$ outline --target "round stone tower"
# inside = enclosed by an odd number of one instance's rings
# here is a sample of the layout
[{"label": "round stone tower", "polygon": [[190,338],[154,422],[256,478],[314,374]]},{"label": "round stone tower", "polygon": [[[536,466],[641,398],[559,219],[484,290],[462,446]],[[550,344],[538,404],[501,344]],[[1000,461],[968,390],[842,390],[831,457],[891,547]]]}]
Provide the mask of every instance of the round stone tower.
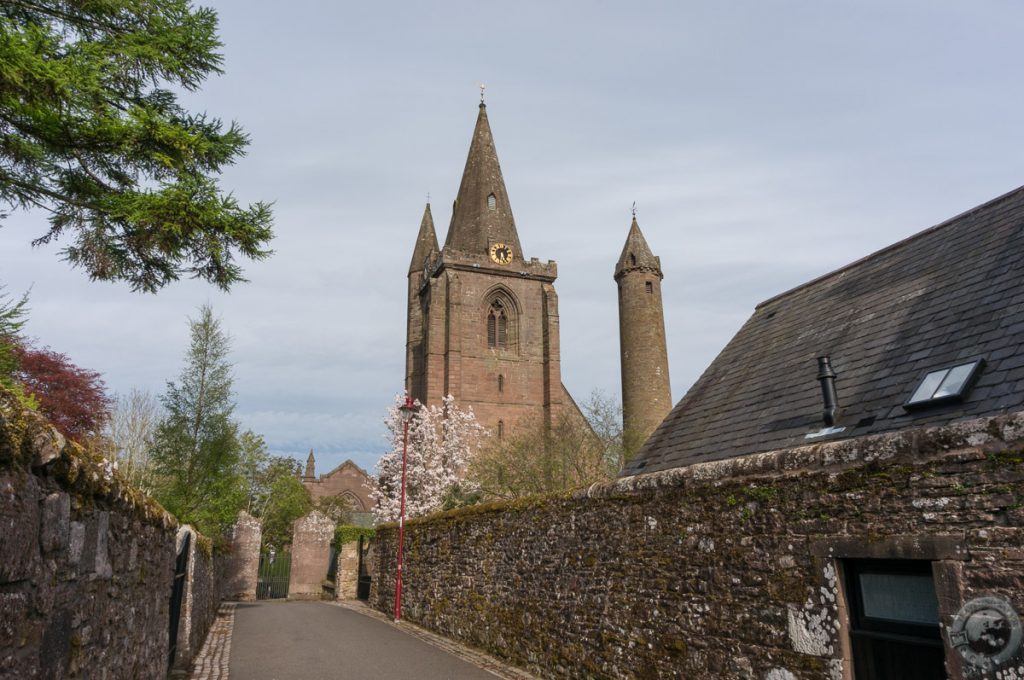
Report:
[{"label": "round stone tower", "polygon": [[614,276],[618,286],[624,441],[628,455],[634,452],[650,435],[672,409],[661,287],[662,273],[659,258],[652,253],[634,217],[622,253],[616,265]]}]

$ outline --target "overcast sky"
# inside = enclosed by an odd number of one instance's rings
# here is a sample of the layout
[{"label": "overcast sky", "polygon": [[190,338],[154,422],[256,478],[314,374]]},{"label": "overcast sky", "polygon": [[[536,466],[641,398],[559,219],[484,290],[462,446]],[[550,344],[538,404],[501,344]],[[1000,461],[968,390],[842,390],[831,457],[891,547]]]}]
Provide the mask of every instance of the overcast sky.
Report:
[{"label": "overcast sky", "polygon": [[476,117],[479,83],[486,83],[489,116],[525,256],[558,261],[563,381],[579,401],[596,389],[620,397],[616,287],[611,277],[637,201],[640,226],[665,269],[663,285],[673,398],[678,400],[760,301],[1024,184],[1024,40],[1024,5],[1017,0],[964,2],[951,0],[827,2],[807,1],[420,3],[222,0],[211,4],[219,12],[226,72],[186,99],[189,109],[239,121],[253,138],[247,157],[224,174],[222,184],[244,202],[275,200],[275,257],[245,268],[250,282],[226,294],[189,280],[154,295],[132,293],[126,285],[94,283],[59,260],[59,245],[32,249],[28,242],[47,228],[41,213],[16,213],[0,227],[0,280],[13,293],[31,288],[29,335],[104,375],[111,392],[142,388],[158,394],[180,371],[188,337],[186,318],[209,301],[233,337],[238,416],[276,451],[302,457],[313,447],[322,473],[349,457],[369,470],[384,448],[382,415],[403,383],[407,266],[428,191],[442,243]]}]

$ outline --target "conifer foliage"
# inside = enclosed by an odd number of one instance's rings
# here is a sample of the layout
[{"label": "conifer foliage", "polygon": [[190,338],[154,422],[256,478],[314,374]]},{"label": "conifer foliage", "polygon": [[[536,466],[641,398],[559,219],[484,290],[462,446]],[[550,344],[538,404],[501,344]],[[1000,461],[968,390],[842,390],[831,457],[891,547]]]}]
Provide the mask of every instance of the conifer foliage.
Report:
[{"label": "conifer foliage", "polygon": [[196,91],[208,75],[221,73],[216,12],[207,8],[192,8],[190,0],[3,0],[0,4],[0,209],[41,208],[49,212],[50,229],[33,242],[38,245],[61,239],[67,242],[62,255],[74,266],[82,267],[92,279],[127,281],[134,289],[152,292],[184,275],[203,279],[225,289],[243,278],[236,255],[258,260],[269,255],[272,218],[268,204],[258,202],[245,208],[219,188],[214,177],[243,154],[249,138],[237,124],[186,111],[177,101],[176,91]]},{"label": "conifer foliage", "polygon": [[[450,395],[444,398],[441,405],[423,406],[416,402],[418,408],[410,422],[406,477],[406,517],[413,517],[428,514],[442,508],[450,492],[460,484],[461,473],[486,437],[486,431],[477,421],[472,409],[463,409],[456,405],[454,398]],[[391,449],[379,459],[370,495],[377,501],[376,514],[381,521],[396,521],[400,514],[404,425],[400,408],[405,400],[404,395],[398,397],[385,418]]]},{"label": "conifer foliage", "polygon": [[241,471],[241,447],[237,424],[234,420],[233,376],[228,358],[230,340],[209,306],[202,306],[198,319],[190,319],[191,341],[178,383],[168,382],[166,391],[161,400],[166,415],[157,428],[151,459],[157,478],[154,495],[166,508],[184,522],[193,524],[206,535],[218,535],[221,529],[234,521],[237,511],[244,506],[246,499],[245,481]]},{"label": "conifer foliage", "polygon": [[25,396],[22,389],[13,379],[13,374],[18,365],[17,358],[17,349],[19,341],[19,335],[25,324],[28,310],[27,305],[28,301],[27,294],[18,299],[11,298],[10,294],[4,292],[4,286],[0,283],[0,385],[12,390],[20,398],[24,400]]}]

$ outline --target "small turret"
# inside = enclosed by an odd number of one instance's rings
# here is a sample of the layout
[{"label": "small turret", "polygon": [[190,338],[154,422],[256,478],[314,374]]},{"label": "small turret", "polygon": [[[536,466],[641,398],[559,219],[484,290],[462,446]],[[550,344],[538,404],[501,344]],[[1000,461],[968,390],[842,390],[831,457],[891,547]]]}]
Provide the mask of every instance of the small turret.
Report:
[{"label": "small turret", "polygon": [[307,459],[304,480],[309,481],[313,481],[315,478],[315,459],[314,454],[312,448]]},{"label": "small turret", "polygon": [[430,203],[428,202],[425,207],[409,268],[409,274],[423,271],[426,262],[435,258],[439,251],[438,243],[432,216]]}]

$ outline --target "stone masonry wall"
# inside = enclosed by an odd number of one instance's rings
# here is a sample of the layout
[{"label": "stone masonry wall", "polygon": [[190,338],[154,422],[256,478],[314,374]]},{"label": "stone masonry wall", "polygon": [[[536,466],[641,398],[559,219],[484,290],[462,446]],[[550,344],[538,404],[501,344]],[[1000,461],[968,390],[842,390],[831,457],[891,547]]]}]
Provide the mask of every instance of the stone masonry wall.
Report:
[{"label": "stone masonry wall", "polygon": [[[548,678],[712,678],[838,680],[852,677],[842,574],[844,558],[924,559],[932,560],[949,676],[1006,680],[1024,677],[1024,658],[1018,649],[994,667],[990,656],[971,654],[953,632],[978,597],[990,596],[1010,607],[1005,624],[1024,608],[1024,413],[936,428],[814,445],[633,477],[560,496],[464,508],[407,523],[402,618],[483,649]],[[378,529],[371,604],[386,613],[393,608],[396,526]]]},{"label": "stone masonry wall", "polygon": [[179,619],[174,669],[187,669],[202,644],[213,621],[232,565],[225,556],[215,555],[211,540],[178,522],[159,505],[115,476],[112,464],[66,440],[38,415],[23,412],[11,395],[0,388],[0,667],[3,677],[50,678],[157,678],[166,676],[169,657],[170,600],[176,556],[187,535],[191,535],[188,564]]},{"label": "stone masonry wall", "polygon": [[262,530],[259,520],[244,511],[240,511],[238,518],[228,537],[229,562],[226,568],[225,583],[223,587],[223,596],[228,599],[250,601],[256,598]]},{"label": "stone masonry wall", "polygon": [[323,593],[323,583],[328,573],[330,556],[330,546],[336,526],[333,520],[318,511],[314,511],[294,522],[293,529],[290,580],[288,595],[290,599],[320,599]]},{"label": "stone masonry wall", "polygon": [[0,667],[5,677],[42,678],[159,678],[166,674],[168,655],[169,596],[174,564],[176,522],[158,505],[122,483],[112,473],[111,464],[96,459],[75,444],[67,442],[36,414],[24,413],[11,395],[0,389]]},{"label": "stone masonry wall", "polygon": [[340,545],[336,558],[337,562],[335,582],[335,596],[337,600],[343,600],[356,599],[357,595],[359,572],[359,542],[351,541]]},{"label": "stone masonry wall", "polygon": [[229,557],[214,554],[211,541],[188,526],[179,528],[177,543],[180,550],[185,533],[191,534],[187,572],[179,622],[175,659],[173,665],[174,669],[187,670],[195,656],[199,651],[214,620],[222,597],[222,591],[226,582],[225,573],[229,563]]}]

